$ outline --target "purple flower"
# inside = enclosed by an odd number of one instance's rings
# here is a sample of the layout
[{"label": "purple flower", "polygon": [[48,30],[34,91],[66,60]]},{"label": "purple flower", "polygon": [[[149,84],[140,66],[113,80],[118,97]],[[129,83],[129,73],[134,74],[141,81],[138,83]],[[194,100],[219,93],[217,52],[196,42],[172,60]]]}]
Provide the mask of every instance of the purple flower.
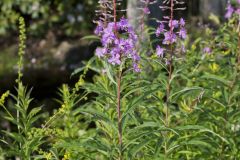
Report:
[{"label": "purple flower", "polygon": [[205,47],[203,50],[204,53],[211,54],[212,51],[210,47]]},{"label": "purple flower", "polygon": [[140,61],[140,57],[135,50],[134,50],[131,56],[132,59],[136,62]]},{"label": "purple flower", "polygon": [[163,41],[163,44],[169,45],[170,44],[174,44],[172,43],[176,42],[177,38],[176,34],[170,31],[164,33],[164,37],[165,37]]},{"label": "purple flower", "polygon": [[120,19],[120,22],[118,22],[118,28],[119,26],[122,30],[126,30],[124,29],[128,28],[129,24],[128,25],[128,20],[123,17]]},{"label": "purple flower", "polygon": [[185,28],[181,28],[179,32],[179,34],[180,38],[185,39],[186,39],[187,35],[186,30]]},{"label": "purple flower", "polygon": [[184,27],[185,25],[185,20],[182,18],[180,18],[179,23],[181,27]]},{"label": "purple flower", "polygon": [[101,35],[103,31],[104,27],[103,26],[103,22],[101,21],[96,22],[98,23],[96,28],[94,32],[96,35]]},{"label": "purple flower", "polygon": [[97,48],[95,54],[96,52],[96,56],[99,58],[103,57],[106,53],[107,53],[106,48]]},{"label": "purple flower", "polygon": [[240,6],[240,0],[237,0],[237,1]]},{"label": "purple flower", "polygon": [[186,50],[185,45],[181,45],[181,52],[186,53]]},{"label": "purple flower", "polygon": [[161,23],[160,24],[156,31],[156,36],[159,37],[161,33],[165,32],[164,31],[164,25],[165,24]]},{"label": "purple flower", "polygon": [[172,29],[177,28],[178,28],[179,24],[178,20],[171,20],[173,21],[169,21],[169,27],[172,27]]},{"label": "purple flower", "polygon": [[119,52],[115,51],[118,49],[114,49],[116,50],[114,51],[115,50],[111,51],[111,57],[112,58],[108,59],[108,62],[112,64],[113,65],[117,65],[115,64],[120,65],[121,64],[120,55],[121,54],[116,54]]},{"label": "purple flower", "polygon": [[135,72],[141,72],[141,70],[138,64],[137,63],[133,63],[133,68]]},{"label": "purple flower", "polygon": [[158,57],[163,57],[164,55],[164,53],[165,49],[160,47],[159,44],[156,49],[156,53]]},{"label": "purple flower", "polygon": [[225,18],[229,19],[230,18],[231,18],[234,11],[234,9],[230,3],[229,1],[226,9],[227,11],[225,15]]},{"label": "purple flower", "polygon": [[143,8],[144,15],[145,14],[150,14],[151,13],[148,7],[147,7]]},{"label": "purple flower", "polygon": [[166,65],[170,65],[170,61],[167,59],[166,58],[165,63]]}]

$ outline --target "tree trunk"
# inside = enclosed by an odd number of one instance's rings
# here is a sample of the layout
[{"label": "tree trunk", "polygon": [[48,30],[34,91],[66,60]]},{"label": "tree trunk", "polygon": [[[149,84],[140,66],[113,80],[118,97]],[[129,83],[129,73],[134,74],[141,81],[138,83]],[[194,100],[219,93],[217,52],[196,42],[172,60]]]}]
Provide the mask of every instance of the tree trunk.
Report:
[{"label": "tree trunk", "polygon": [[200,0],[200,14],[205,22],[206,21],[207,21],[209,17],[210,14],[212,13],[217,16],[222,17],[223,17],[225,13],[226,3],[227,5],[227,0]]},{"label": "tree trunk", "polygon": [[[142,23],[141,20],[140,20],[143,15],[143,11],[140,9],[138,9],[143,7],[143,3],[139,0],[128,0],[127,5],[127,15],[129,19],[130,24],[134,26],[135,29],[138,29],[141,23]],[[146,21],[150,26],[155,27],[156,27],[157,24],[155,19],[154,21],[153,18],[158,19],[160,19],[162,14],[161,15],[161,11],[159,7],[160,6],[160,2],[157,3],[149,6],[149,9],[151,13],[148,16]]]},{"label": "tree trunk", "polygon": [[142,6],[142,2],[139,0],[128,0],[127,5],[127,16],[129,20],[129,22],[134,28],[136,30],[140,24],[140,20],[139,19],[142,15],[142,13],[140,9],[137,8],[143,7]]}]

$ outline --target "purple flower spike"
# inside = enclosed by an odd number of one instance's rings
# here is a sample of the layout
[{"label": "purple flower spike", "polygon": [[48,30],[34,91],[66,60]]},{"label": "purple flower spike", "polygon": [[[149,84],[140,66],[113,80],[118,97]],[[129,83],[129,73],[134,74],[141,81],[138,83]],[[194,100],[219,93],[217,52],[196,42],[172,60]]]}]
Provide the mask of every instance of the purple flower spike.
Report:
[{"label": "purple flower spike", "polygon": [[156,53],[158,57],[162,57],[163,59],[165,49],[160,47],[159,44],[156,49]]},{"label": "purple flower spike", "polygon": [[[175,10],[185,10],[185,2],[176,0],[163,0],[162,4],[163,5],[159,6],[162,11],[166,11],[170,14],[162,17],[164,18],[160,21],[160,24],[156,30],[156,34],[157,38],[161,34],[163,34],[163,39],[164,40],[160,39],[162,45],[171,45],[171,50],[167,50],[162,48],[159,46],[157,46],[156,51],[157,56],[162,57],[167,53],[169,52],[173,53],[175,49],[181,53],[185,53],[186,51],[185,46],[183,45],[181,46],[177,45],[180,43],[176,43],[177,41],[181,42],[181,40],[183,40],[187,38],[187,32],[185,28],[185,24],[186,24],[185,20],[183,18],[177,19],[174,18],[176,17],[174,14]],[[166,65],[171,64],[171,60],[170,61],[166,61]],[[169,55],[165,57],[169,58]],[[179,49],[174,47],[178,47],[179,46]],[[172,59],[172,56],[170,58]]]},{"label": "purple flower spike", "polygon": [[[122,58],[126,59],[130,59],[133,64],[138,64],[140,60],[140,57],[137,52],[135,48],[137,42],[137,38],[138,38],[133,29],[129,24],[127,19],[123,18],[121,18],[121,20],[115,24],[114,22],[109,22],[105,28],[102,24],[103,23],[99,23],[97,29],[96,27],[95,33],[100,36],[101,36],[102,48],[97,48],[95,53],[98,58],[102,58],[103,57],[107,58],[109,63],[113,65],[120,65],[122,62]],[[138,69],[137,69],[136,65],[134,71],[140,71],[140,69]]]}]

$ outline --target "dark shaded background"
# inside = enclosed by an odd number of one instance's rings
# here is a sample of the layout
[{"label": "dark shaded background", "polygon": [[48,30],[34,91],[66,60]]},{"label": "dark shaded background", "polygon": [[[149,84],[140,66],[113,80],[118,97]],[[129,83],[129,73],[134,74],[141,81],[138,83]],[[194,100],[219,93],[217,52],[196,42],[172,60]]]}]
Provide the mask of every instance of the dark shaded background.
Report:
[{"label": "dark shaded background", "polygon": [[[83,65],[82,61],[86,60],[93,56],[97,43],[90,41],[85,41],[81,40],[82,37],[87,35],[92,34],[95,26],[93,20],[98,18],[94,15],[97,8],[97,0],[39,0],[40,1],[32,0],[25,1],[19,0],[0,0],[0,7],[1,10],[0,15],[0,94],[7,90],[14,91],[15,80],[17,75],[17,51],[18,37],[17,20],[20,15],[25,18],[27,25],[27,48],[25,58],[24,77],[23,82],[29,86],[33,86],[33,96],[40,100],[51,99],[56,96],[57,89],[63,83],[73,84],[78,80],[78,76],[74,76],[70,78],[72,72]],[[208,23],[208,15],[212,12],[221,17],[224,13],[225,4],[225,0],[221,1],[209,0],[187,0],[187,10],[179,14],[187,19],[188,23],[192,23],[196,24],[201,23]],[[149,17],[157,17],[162,15],[157,4],[150,7],[152,11],[152,15]],[[129,3],[135,1],[135,0],[123,1],[123,8],[127,6],[127,2]],[[92,78],[90,73],[88,79]],[[134,7],[128,10],[135,9]]]}]

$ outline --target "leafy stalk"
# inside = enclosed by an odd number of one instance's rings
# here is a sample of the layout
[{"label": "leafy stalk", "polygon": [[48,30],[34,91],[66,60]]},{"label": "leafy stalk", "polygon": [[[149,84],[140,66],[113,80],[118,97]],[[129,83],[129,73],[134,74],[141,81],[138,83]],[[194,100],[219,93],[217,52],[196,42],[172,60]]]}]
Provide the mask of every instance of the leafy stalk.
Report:
[{"label": "leafy stalk", "polygon": [[[169,120],[170,112],[170,100],[171,88],[171,84],[173,69],[173,54],[174,56],[173,44],[171,42],[170,50],[170,54],[169,67],[168,74],[167,85],[166,102],[167,106],[166,107],[166,111],[165,124],[168,128],[170,125],[170,118]],[[170,8],[170,36],[172,39],[173,33],[173,20],[174,4],[174,0],[171,0],[170,5],[171,5]],[[168,141],[168,132],[166,133],[167,139],[165,143],[165,151],[164,149],[165,159],[169,158],[168,157],[168,143],[167,145]]]}]

